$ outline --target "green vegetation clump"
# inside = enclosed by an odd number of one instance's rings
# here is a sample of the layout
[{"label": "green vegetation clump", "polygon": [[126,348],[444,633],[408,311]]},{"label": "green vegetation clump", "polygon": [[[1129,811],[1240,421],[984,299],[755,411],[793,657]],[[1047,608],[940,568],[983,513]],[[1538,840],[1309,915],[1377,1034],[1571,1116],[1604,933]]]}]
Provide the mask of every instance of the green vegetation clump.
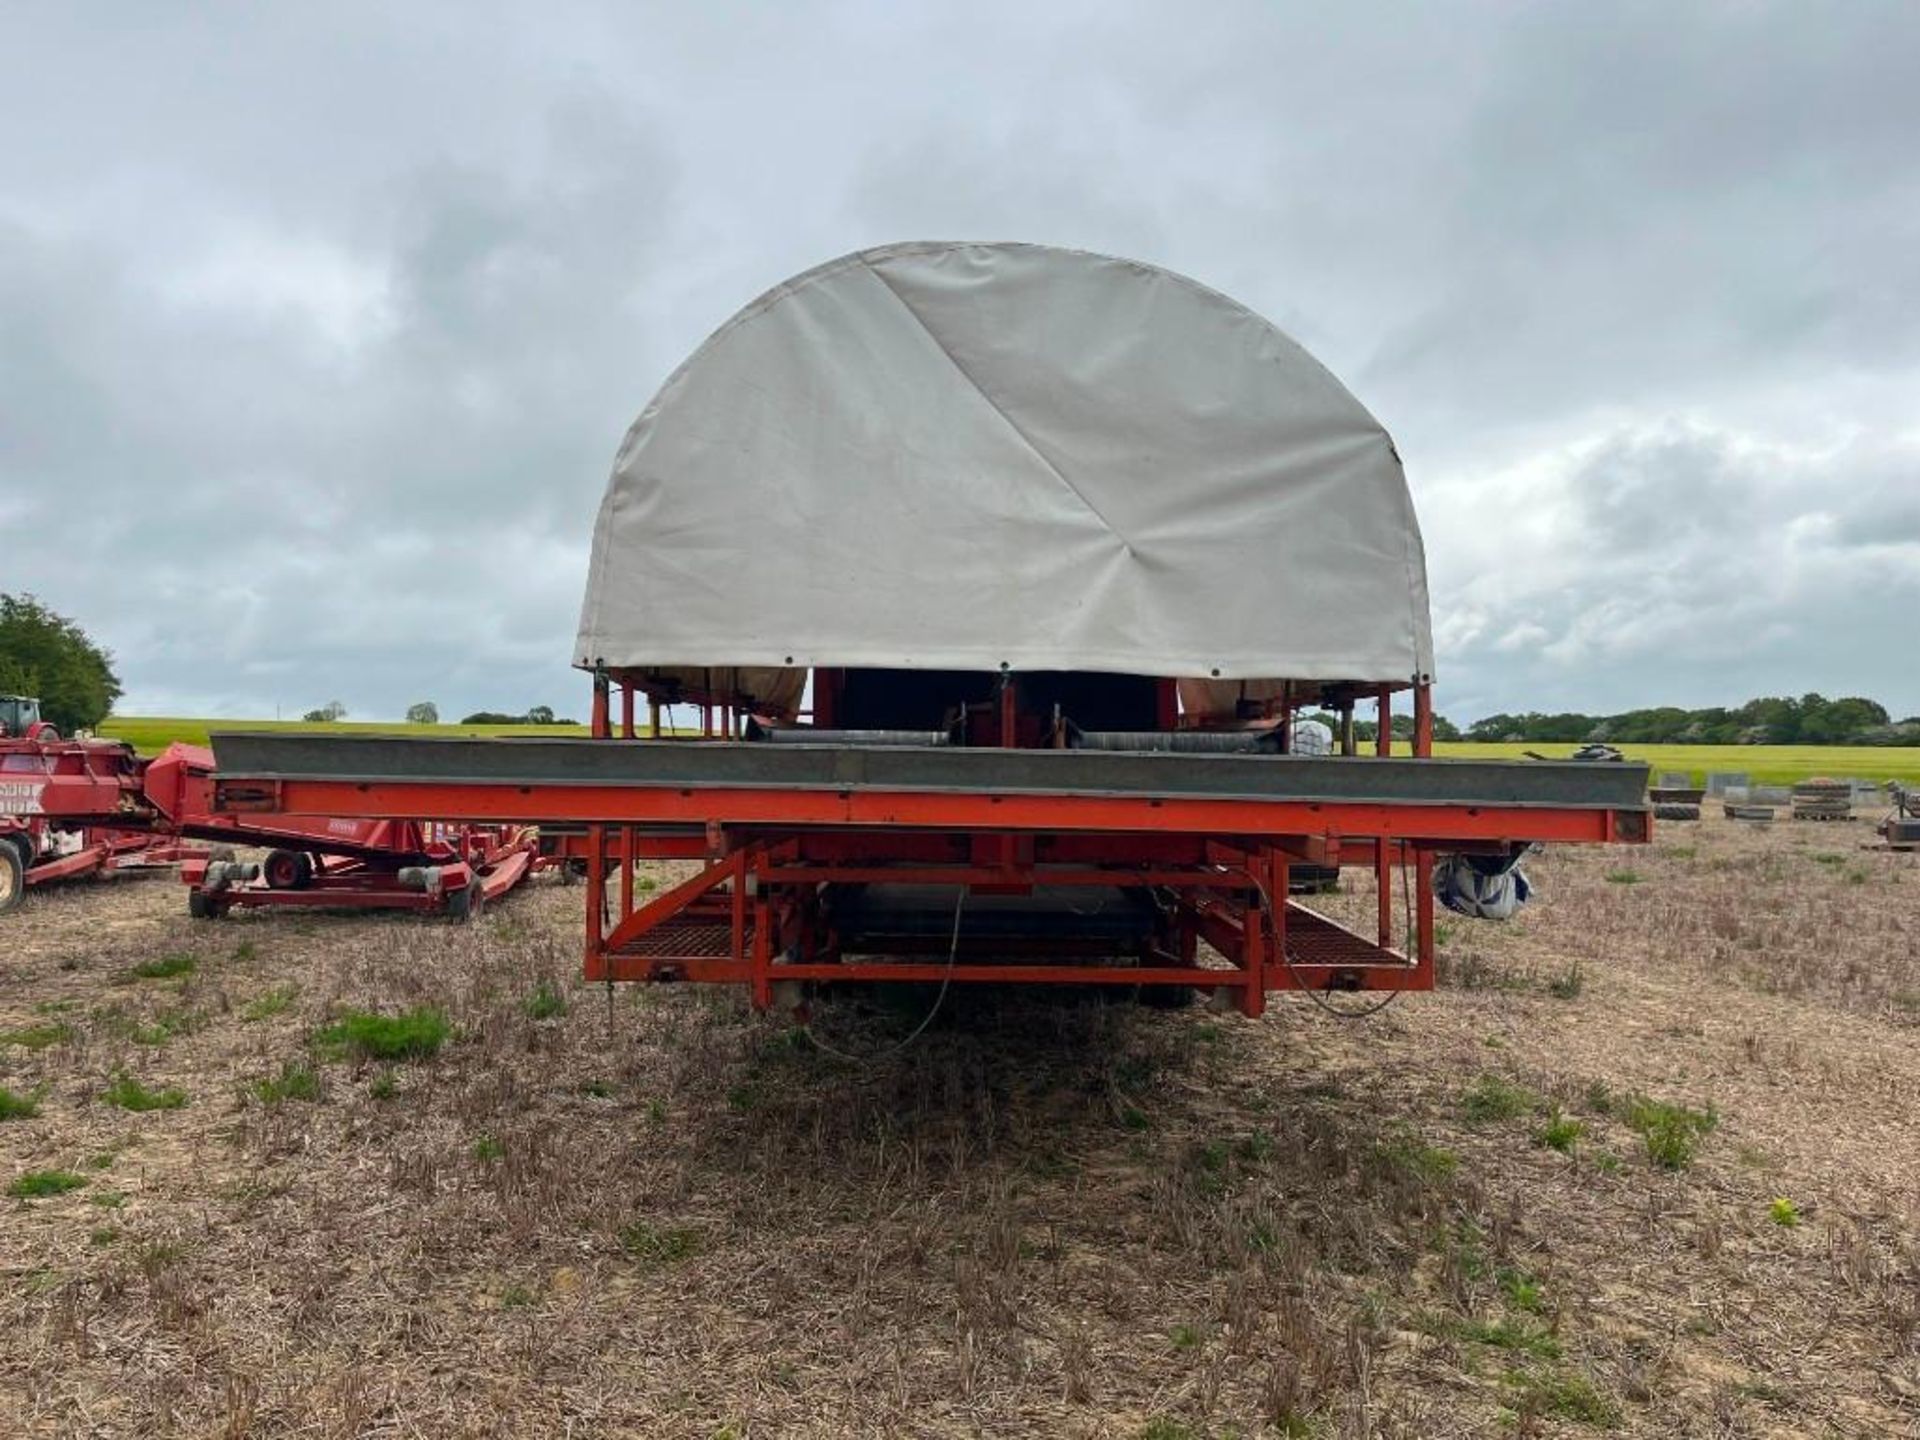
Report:
[{"label": "green vegetation clump", "polygon": [[1508,1381],[1517,1391],[1518,1408],[1525,1412],[1548,1415],[1601,1429],[1612,1428],[1620,1422],[1618,1407],[1582,1374],[1553,1371],[1548,1373],[1518,1372],[1508,1376]]},{"label": "green vegetation clump", "polygon": [[1206,1334],[1202,1327],[1192,1324],[1181,1324],[1174,1327],[1169,1336],[1172,1347],[1179,1351],[1190,1351],[1200,1348],[1205,1342]]},{"label": "green vegetation clump", "polygon": [[184,1091],[176,1086],[152,1090],[133,1077],[122,1074],[105,1091],[102,1098],[109,1104],[133,1112],[145,1112],[183,1108],[188,1101]]},{"label": "green vegetation clump", "polygon": [[1561,1353],[1559,1342],[1546,1328],[1530,1320],[1504,1316],[1494,1321],[1459,1321],[1448,1324],[1445,1328],[1454,1337],[1477,1344],[1529,1355],[1543,1359],[1558,1359]]},{"label": "green vegetation clump", "polygon": [[1578,998],[1584,990],[1584,975],[1581,965],[1576,961],[1566,970],[1548,980],[1546,986],[1547,992],[1556,999],[1571,1000]]},{"label": "green vegetation clump", "polygon": [[85,1177],[64,1170],[44,1170],[25,1173],[14,1180],[8,1187],[8,1195],[23,1199],[44,1198],[66,1193],[84,1186],[88,1183]]},{"label": "green vegetation clump", "polygon": [[37,1096],[20,1094],[0,1085],[0,1121],[15,1119],[28,1119],[37,1116],[39,1109]]},{"label": "green vegetation clump", "polygon": [[1802,1212],[1796,1202],[1787,1197],[1777,1197],[1771,1203],[1769,1209],[1769,1217],[1775,1224],[1785,1228],[1792,1228],[1801,1224]]},{"label": "green vegetation clump", "polygon": [[73,1034],[72,1026],[63,1021],[59,1021],[0,1031],[0,1046],[16,1046],[31,1050],[38,1050],[69,1041]]},{"label": "green vegetation clump", "polygon": [[1562,1153],[1572,1153],[1585,1130],[1584,1123],[1557,1110],[1536,1135],[1536,1142],[1544,1147],[1553,1149]]},{"label": "green vegetation clump", "polygon": [[1425,1184],[1437,1184],[1451,1179],[1459,1169],[1459,1157],[1450,1150],[1428,1145],[1411,1135],[1399,1135],[1386,1140],[1377,1147],[1375,1153],[1381,1165],[1388,1171]]},{"label": "green vegetation clump", "polygon": [[197,967],[197,958],[191,954],[175,953],[132,966],[128,973],[132,978],[148,980],[176,978],[191,974]]},{"label": "green vegetation clump", "polygon": [[1533,1109],[1538,1102],[1531,1092],[1497,1075],[1485,1074],[1462,1097],[1462,1110],[1469,1124],[1477,1124],[1516,1119]]},{"label": "green vegetation clump", "polygon": [[697,1256],[704,1247],[704,1237],[698,1229],[686,1226],[657,1227],[645,1221],[634,1221],[622,1229],[619,1235],[620,1246],[632,1257],[652,1265],[672,1264]]},{"label": "green vegetation clump", "polygon": [[493,1163],[503,1159],[505,1152],[503,1144],[497,1139],[491,1136],[483,1136],[476,1140],[472,1148],[475,1158],[483,1163]]},{"label": "green vegetation clump", "polygon": [[193,1033],[204,1025],[206,1017],[194,1010],[182,1007],[160,1012],[149,1022],[141,1024],[109,1011],[114,1024],[134,1043],[152,1047],[164,1046],[179,1036]]},{"label": "green vegetation clump", "polygon": [[1631,869],[1621,869],[1607,872],[1605,878],[1607,882],[1625,885],[1631,885],[1640,883],[1642,878],[1637,872]]},{"label": "green vegetation clump", "polygon": [[551,980],[541,979],[526,1000],[525,1007],[527,1015],[534,1020],[542,1020],[564,1015],[567,1009],[567,1001],[560,987]]},{"label": "green vegetation clump", "polygon": [[322,1098],[319,1077],[311,1067],[301,1062],[287,1061],[277,1075],[257,1080],[252,1087],[255,1094],[265,1105],[276,1105],[291,1100],[314,1102]]},{"label": "green vegetation clump", "polygon": [[283,1013],[289,1009],[298,992],[297,986],[287,985],[270,989],[245,1006],[241,1012],[241,1018],[248,1022],[257,1022]]},{"label": "green vegetation clump", "polygon": [[1683,1169],[1690,1165],[1700,1140],[1717,1126],[1718,1117],[1712,1110],[1700,1111],[1642,1097],[1632,1097],[1619,1107],[1620,1117],[1643,1138],[1649,1159],[1659,1167],[1672,1170]]},{"label": "green vegetation clump", "polygon": [[1545,1300],[1542,1288],[1538,1281],[1526,1272],[1516,1267],[1502,1268],[1496,1275],[1503,1294],[1511,1308],[1530,1314],[1541,1314],[1545,1309]]},{"label": "green vegetation clump", "polygon": [[336,1056],[352,1055],[357,1058],[393,1061],[420,1060],[433,1057],[450,1037],[453,1028],[442,1010],[422,1005],[394,1017],[365,1011],[347,1011],[336,1021],[317,1032],[314,1038],[323,1051]]}]

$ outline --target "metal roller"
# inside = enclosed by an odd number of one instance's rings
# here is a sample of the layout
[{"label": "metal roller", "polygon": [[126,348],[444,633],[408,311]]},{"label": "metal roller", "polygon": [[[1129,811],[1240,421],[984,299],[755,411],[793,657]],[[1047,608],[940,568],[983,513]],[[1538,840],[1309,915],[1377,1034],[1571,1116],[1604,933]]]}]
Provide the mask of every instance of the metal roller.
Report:
[{"label": "metal roller", "polygon": [[751,742],[859,747],[941,747],[951,744],[950,732],[891,729],[857,730],[765,726],[756,721],[749,721],[745,738]]},{"label": "metal roller", "polygon": [[1072,741],[1074,748],[1116,752],[1157,752],[1203,754],[1280,753],[1280,731],[1276,728],[1256,731],[1079,732]]}]

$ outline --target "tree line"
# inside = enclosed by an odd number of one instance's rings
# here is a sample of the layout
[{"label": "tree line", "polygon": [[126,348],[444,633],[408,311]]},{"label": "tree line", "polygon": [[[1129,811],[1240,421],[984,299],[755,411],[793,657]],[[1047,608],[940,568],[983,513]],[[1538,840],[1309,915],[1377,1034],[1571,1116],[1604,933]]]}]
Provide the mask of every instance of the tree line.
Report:
[{"label": "tree line", "polygon": [[66,734],[97,727],[123,692],[109,652],[93,643],[77,625],[47,608],[33,594],[0,594],[0,694],[38,697],[43,718]]},{"label": "tree line", "polygon": [[1460,737],[1470,741],[1518,741],[1560,743],[1766,745],[1843,745],[1920,746],[1920,714],[1894,722],[1883,704],[1861,697],[1830,698],[1811,692],[1799,697],[1760,697],[1733,708],[1654,707],[1607,715],[1533,712],[1489,715],[1466,726]]}]

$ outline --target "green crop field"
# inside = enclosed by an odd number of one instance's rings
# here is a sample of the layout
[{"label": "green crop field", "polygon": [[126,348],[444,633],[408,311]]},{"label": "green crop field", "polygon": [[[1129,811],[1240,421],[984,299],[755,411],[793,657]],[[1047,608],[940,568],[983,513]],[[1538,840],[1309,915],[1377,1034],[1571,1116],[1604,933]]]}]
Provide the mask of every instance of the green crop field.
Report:
[{"label": "green crop field", "polygon": [[[1700,785],[1709,771],[1743,772],[1756,784],[1787,784],[1818,775],[1920,784],[1920,747],[1629,745],[1622,747],[1630,759],[1644,761],[1657,773],[1685,771]],[[173,740],[205,745],[210,730],[248,730],[402,736],[419,738],[458,736],[563,736],[587,734],[585,725],[433,725],[344,721],[321,724],[301,721],[219,720],[176,717],[110,717],[99,729],[102,736],[130,741],[141,754],[155,754]],[[1440,742],[1435,753],[1454,758],[1520,758],[1529,750],[1548,757],[1568,757],[1576,747],[1568,744]],[[1405,746],[1396,744],[1396,753],[1406,754]]]},{"label": "green crop field", "polygon": [[104,737],[130,742],[141,755],[152,755],[177,741],[206,746],[210,731],[255,731],[400,736],[414,738],[495,736],[570,736],[588,734],[585,725],[496,725],[420,724],[342,721],[323,723],[296,721],[240,720],[175,717],[112,716],[102,723],[97,733]]},{"label": "green crop field", "polygon": [[[1920,748],[1868,746],[1626,745],[1620,747],[1630,760],[1647,762],[1656,774],[1687,772],[1695,784],[1703,784],[1709,771],[1745,773],[1754,784],[1789,784],[1816,776],[1920,783]],[[1569,744],[1440,742],[1434,747],[1438,755],[1463,758],[1519,758],[1529,751],[1552,758],[1568,757],[1577,747]]]}]

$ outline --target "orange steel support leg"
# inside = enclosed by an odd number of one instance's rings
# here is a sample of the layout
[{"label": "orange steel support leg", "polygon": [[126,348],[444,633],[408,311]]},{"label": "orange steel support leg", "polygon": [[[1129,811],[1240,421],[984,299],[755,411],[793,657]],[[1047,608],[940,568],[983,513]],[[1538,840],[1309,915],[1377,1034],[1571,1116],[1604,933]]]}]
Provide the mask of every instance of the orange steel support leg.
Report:
[{"label": "orange steel support leg", "polygon": [[754,1010],[765,1011],[772,1005],[772,955],[774,940],[771,907],[764,892],[756,894],[753,900],[754,923],[750,949],[750,995]]},{"label": "orange steel support leg", "polygon": [[731,943],[730,952],[736,961],[747,956],[747,881],[748,869],[746,851],[736,851],[730,858],[731,880]]},{"label": "orange steel support leg", "polygon": [[[588,831],[588,843],[586,899],[586,978],[594,980],[607,978],[607,967],[604,946],[605,874],[606,868],[606,828],[601,825],[592,825]],[[604,673],[595,673],[591,718],[591,733],[596,738],[610,738],[608,681]]]},{"label": "orange steel support leg", "polygon": [[[621,826],[619,849],[619,917],[623,918],[632,912],[633,904],[635,835],[633,826]],[[621,688],[621,736],[626,739],[635,739],[635,711],[636,695],[634,686],[630,682]]]},{"label": "orange steel support leg", "polygon": [[[1422,848],[1416,851],[1415,874],[1416,896],[1416,937],[1413,943],[1413,957],[1420,968],[1430,975],[1435,959],[1435,898],[1432,885],[1433,855],[1429,849]],[[1415,687],[1414,736],[1413,750],[1416,757],[1427,758],[1432,754],[1433,730],[1433,712],[1430,685],[1422,681]]]},{"label": "orange steel support leg", "polygon": [[[1387,846],[1378,846],[1375,867],[1377,885],[1378,942],[1383,948],[1392,946],[1393,927],[1392,862]],[[1376,754],[1383,757],[1391,755],[1391,690],[1383,685],[1377,692],[1378,719],[1376,741]]]},{"label": "orange steel support leg", "polygon": [[[1247,895],[1242,930],[1244,975],[1240,998],[1240,1009],[1248,1018],[1257,1018],[1263,1013],[1265,1004],[1265,966],[1269,915],[1260,893],[1257,889]],[[1248,861],[1257,873],[1263,862],[1257,855]]]}]

